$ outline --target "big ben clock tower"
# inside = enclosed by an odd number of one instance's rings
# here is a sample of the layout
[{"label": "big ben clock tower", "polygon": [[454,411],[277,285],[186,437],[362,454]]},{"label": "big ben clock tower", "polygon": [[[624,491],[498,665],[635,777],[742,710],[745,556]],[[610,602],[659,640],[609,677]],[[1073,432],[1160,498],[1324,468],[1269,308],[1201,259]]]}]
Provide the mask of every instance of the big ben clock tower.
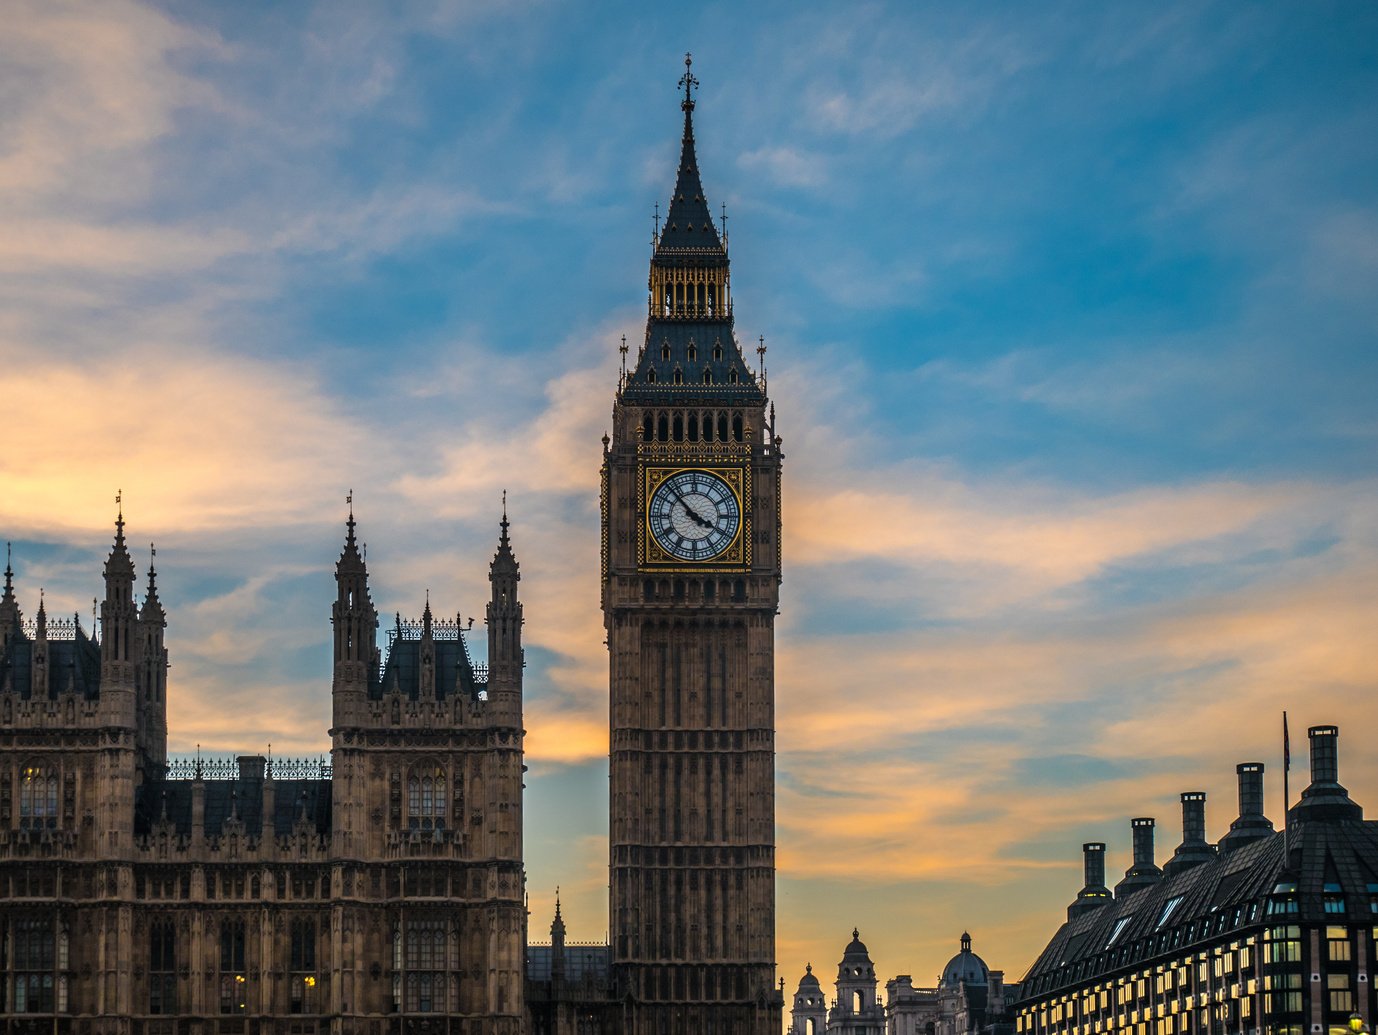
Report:
[{"label": "big ben clock tower", "polygon": [[634,365],[620,380],[602,472],[602,599],[610,658],[611,794],[610,838],[612,954],[628,1035],[775,1035],[780,1031],[782,1002],[775,981],[773,624],[780,596],[780,453],[767,412],[766,383],[749,368],[735,339],[728,252],[709,211],[696,162],[692,124],[694,80],[686,57],[683,142],[676,185],[651,255],[647,328]]}]

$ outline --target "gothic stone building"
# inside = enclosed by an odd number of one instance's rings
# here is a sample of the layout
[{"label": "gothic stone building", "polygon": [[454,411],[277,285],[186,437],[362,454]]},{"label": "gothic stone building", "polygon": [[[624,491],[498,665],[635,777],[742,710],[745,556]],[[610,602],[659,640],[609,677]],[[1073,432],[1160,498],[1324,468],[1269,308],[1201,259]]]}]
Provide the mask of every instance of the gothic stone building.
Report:
[{"label": "gothic stone building", "polygon": [[335,578],[332,764],[285,766],[254,755],[229,763],[167,765],[165,617],[151,566],[141,606],[121,517],[106,567],[99,642],[74,619],[23,621],[7,565],[0,617],[0,1020],[6,1031],[173,1035],[426,1032],[514,1035],[524,1029],[523,972],[525,929],[522,859],[522,610],[517,594],[519,575],[504,514],[487,609],[488,666],[472,664],[459,623],[436,621],[428,605],[420,622],[395,622],[385,665],[375,642],[377,622],[352,514]]}]

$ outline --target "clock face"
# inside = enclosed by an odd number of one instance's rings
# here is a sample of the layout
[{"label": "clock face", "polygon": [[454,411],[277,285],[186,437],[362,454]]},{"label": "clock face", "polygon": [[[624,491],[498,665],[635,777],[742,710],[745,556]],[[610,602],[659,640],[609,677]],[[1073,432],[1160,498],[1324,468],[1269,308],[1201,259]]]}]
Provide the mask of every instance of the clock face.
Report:
[{"label": "clock face", "polygon": [[659,484],[651,498],[648,510],[648,524],[656,542],[666,553],[687,561],[707,561],[719,556],[735,541],[741,521],[740,503],[727,482],[711,472],[702,470],[678,471]]}]

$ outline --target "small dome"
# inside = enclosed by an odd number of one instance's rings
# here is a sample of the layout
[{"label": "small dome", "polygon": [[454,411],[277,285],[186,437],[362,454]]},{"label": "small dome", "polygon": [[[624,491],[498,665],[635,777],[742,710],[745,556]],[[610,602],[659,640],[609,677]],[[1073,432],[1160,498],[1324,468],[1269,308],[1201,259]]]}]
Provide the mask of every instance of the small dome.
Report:
[{"label": "small dome", "polygon": [[989,969],[981,958],[972,952],[970,934],[963,932],[960,952],[952,958],[944,969],[940,983],[942,987],[955,989],[962,983],[972,986],[986,986],[989,981]]},{"label": "small dome", "polygon": [[800,980],[797,994],[806,994],[814,990],[822,991],[818,978],[813,974],[811,964],[806,964],[806,973]]},{"label": "small dome", "polygon": [[844,951],[844,960],[851,958],[865,958],[869,963],[869,951],[864,943],[859,940],[859,930],[854,928],[852,941],[848,945]]}]

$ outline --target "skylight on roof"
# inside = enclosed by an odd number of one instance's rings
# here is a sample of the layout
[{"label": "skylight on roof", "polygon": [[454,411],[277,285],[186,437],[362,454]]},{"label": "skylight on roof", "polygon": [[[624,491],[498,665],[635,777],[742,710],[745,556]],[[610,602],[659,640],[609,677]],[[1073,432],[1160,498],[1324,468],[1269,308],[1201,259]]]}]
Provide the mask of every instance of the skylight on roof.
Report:
[{"label": "skylight on roof", "polygon": [[1106,944],[1107,949],[1113,946],[1117,940],[1122,934],[1132,918],[1132,914],[1120,918],[1117,920]]},{"label": "skylight on roof", "polygon": [[1182,901],[1184,896],[1178,895],[1169,899],[1166,903],[1158,920],[1155,929],[1160,929],[1166,925]]}]

